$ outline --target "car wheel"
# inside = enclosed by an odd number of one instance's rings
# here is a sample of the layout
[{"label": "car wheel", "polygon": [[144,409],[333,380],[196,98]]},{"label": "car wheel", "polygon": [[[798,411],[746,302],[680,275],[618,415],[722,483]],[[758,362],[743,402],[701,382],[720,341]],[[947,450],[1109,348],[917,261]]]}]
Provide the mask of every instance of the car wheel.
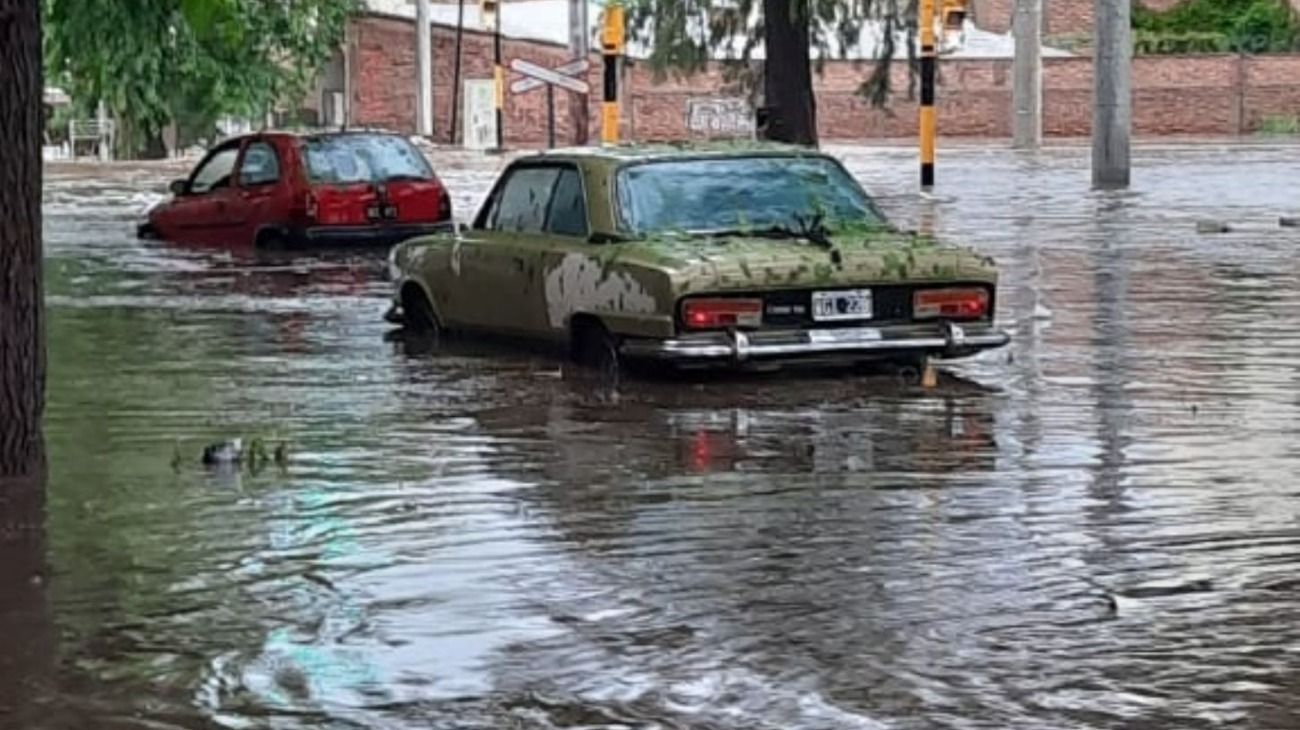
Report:
[{"label": "car wheel", "polygon": [[593,321],[579,323],[575,330],[573,338],[573,353],[576,363],[581,366],[596,371],[608,382],[616,382],[622,369],[622,358],[619,352],[619,342],[600,322]]},{"label": "car wheel", "polygon": [[268,251],[282,251],[289,248],[287,237],[280,232],[275,230],[266,230],[258,235],[256,242],[256,246],[259,250]]},{"label": "car wheel", "polygon": [[144,240],[157,240],[159,237],[156,230],[152,224],[145,223],[137,227],[137,238]]},{"label": "car wheel", "polygon": [[407,284],[402,291],[402,312],[404,329],[411,333],[436,336],[440,334],[442,329],[428,296],[414,284]]}]

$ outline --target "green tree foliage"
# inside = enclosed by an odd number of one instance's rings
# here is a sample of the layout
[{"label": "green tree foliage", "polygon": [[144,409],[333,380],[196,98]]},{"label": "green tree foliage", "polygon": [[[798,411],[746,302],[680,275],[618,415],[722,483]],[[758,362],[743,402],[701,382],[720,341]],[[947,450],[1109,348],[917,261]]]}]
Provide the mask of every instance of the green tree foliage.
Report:
[{"label": "green tree foliage", "polygon": [[1136,52],[1157,54],[1209,52],[1229,52],[1254,53],[1290,51],[1300,49],[1300,21],[1286,0],[1189,0],[1167,11],[1155,12],[1135,3],[1132,13]]},{"label": "green tree foliage", "polygon": [[762,75],[773,76],[773,70],[798,65],[798,59],[789,55],[804,50],[793,45],[774,45],[768,39],[766,15],[773,7],[788,7],[792,20],[808,32],[807,48],[816,52],[818,72],[826,59],[839,58],[860,42],[863,33],[880,33],[876,57],[859,90],[878,106],[884,105],[890,92],[889,61],[895,53],[898,34],[905,31],[910,42],[916,31],[916,0],[722,0],[636,0],[629,5],[630,35],[648,45],[650,66],[658,72],[694,73],[706,68],[711,57],[731,61],[723,66],[728,78],[747,89],[760,88],[758,66],[751,61],[754,51],[766,41]]},{"label": "green tree foliage", "polygon": [[224,115],[259,116],[279,101],[298,101],[306,93],[321,66],[341,42],[346,21],[358,0],[45,0],[45,61],[49,75],[81,99],[103,99],[136,149],[158,138],[164,126],[175,120],[190,129],[210,129],[214,121]]}]

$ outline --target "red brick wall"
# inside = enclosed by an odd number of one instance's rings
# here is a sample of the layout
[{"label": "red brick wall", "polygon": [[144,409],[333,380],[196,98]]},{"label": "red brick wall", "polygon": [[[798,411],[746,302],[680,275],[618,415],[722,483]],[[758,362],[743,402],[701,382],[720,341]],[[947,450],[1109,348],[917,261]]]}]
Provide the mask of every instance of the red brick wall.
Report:
[{"label": "red brick wall", "polygon": [[[1267,117],[1300,117],[1300,55],[1255,56],[1206,55],[1181,57],[1138,57],[1133,61],[1134,133],[1146,136],[1180,134],[1227,135],[1251,132]],[[412,131],[414,126],[414,60],[411,22],[367,17],[356,21],[350,31],[353,123]],[[907,64],[895,63],[891,75],[894,92],[887,109],[874,109],[857,92],[871,70],[870,64],[831,61],[816,80],[819,128],[824,139],[859,140],[915,136],[917,105],[908,95]],[[942,135],[1005,138],[1011,134],[1011,61],[943,59],[939,67],[938,110]],[[686,105],[691,96],[718,96],[727,84],[719,67],[689,78],[657,79],[644,64],[629,64],[624,85],[623,136],[637,141],[686,139]],[[1044,59],[1044,133],[1053,136],[1087,136],[1091,123],[1092,74],[1090,57]],[[506,144],[516,147],[540,147],[546,142],[545,93],[540,91],[506,97]],[[448,141],[454,34],[441,28],[435,30],[435,105],[437,140]],[[489,34],[465,33],[463,77],[491,78],[492,48]],[[506,58],[520,57],[554,67],[568,58],[564,47],[510,40],[505,47]],[[600,64],[595,56],[587,79],[594,92],[589,112],[591,139],[599,137]],[[557,92],[557,138],[562,145],[573,141],[568,92]]]},{"label": "red brick wall", "polygon": [[1270,117],[1282,117],[1295,118],[1300,117],[1300,56],[1292,55],[1251,56],[1242,60],[1242,76],[1244,80],[1243,107],[1243,122],[1245,130],[1258,129],[1263,121]]},{"label": "red brick wall", "polygon": [[970,0],[972,19],[979,28],[998,33],[1006,33],[1011,29],[1014,6],[1014,0]]},{"label": "red brick wall", "polygon": [[[349,34],[352,87],[352,124],[414,131],[416,71],[412,21],[368,16],[353,22]],[[451,119],[455,49],[455,30],[435,25],[433,32],[434,117],[435,139],[444,142],[452,141],[453,130],[459,131],[465,101],[461,98],[454,128]],[[546,143],[546,94],[543,88],[521,95],[507,95],[504,126],[507,145],[537,145]],[[463,34],[461,79],[492,79],[494,62],[493,39],[490,34],[468,30]],[[566,47],[508,39],[502,44],[505,61],[519,57],[552,68],[570,59]],[[555,91],[557,143],[570,145],[575,139],[570,113],[576,97],[567,91]],[[600,64],[594,59],[588,81],[598,98],[601,88]],[[592,99],[591,120],[598,120],[599,98]],[[507,75],[507,84],[517,77]]]},{"label": "red brick wall", "polygon": [[1044,0],[1044,33],[1048,35],[1089,35],[1093,28],[1094,13],[1093,0]]}]

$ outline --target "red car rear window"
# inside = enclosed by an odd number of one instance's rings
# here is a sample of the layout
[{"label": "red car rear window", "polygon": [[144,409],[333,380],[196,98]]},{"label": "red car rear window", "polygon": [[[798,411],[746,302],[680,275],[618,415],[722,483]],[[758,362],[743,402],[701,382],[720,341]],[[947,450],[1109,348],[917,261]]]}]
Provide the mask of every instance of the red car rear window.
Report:
[{"label": "red car rear window", "polygon": [[344,134],[309,138],[303,142],[308,176],[312,183],[332,184],[372,183],[434,179],[433,171],[420,151],[404,138],[391,135]]}]

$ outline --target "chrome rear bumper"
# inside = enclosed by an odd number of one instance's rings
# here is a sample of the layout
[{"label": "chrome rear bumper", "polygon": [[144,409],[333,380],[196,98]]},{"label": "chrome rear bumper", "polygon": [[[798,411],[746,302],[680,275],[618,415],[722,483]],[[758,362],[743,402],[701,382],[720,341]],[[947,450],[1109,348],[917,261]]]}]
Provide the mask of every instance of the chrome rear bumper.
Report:
[{"label": "chrome rear bumper", "polygon": [[1004,346],[1010,341],[1009,335],[987,324],[961,325],[946,322],[937,325],[890,327],[858,327],[816,330],[788,330],[769,332],[716,332],[688,335],[672,339],[630,339],[623,341],[620,352],[627,357],[674,362],[729,362],[739,364],[753,361],[814,359],[859,360],[918,355],[942,357],[963,357],[982,350]]}]

